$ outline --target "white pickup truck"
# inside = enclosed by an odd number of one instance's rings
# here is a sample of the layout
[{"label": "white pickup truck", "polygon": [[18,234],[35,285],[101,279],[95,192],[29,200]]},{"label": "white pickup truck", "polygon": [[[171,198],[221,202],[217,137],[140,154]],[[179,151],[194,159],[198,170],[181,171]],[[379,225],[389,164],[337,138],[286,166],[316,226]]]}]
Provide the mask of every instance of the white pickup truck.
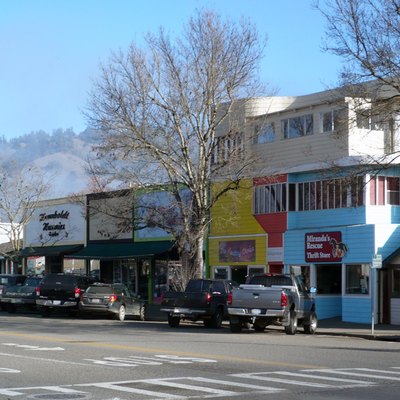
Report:
[{"label": "white pickup truck", "polygon": [[228,312],[231,332],[240,332],[243,327],[253,326],[256,331],[264,331],[267,326],[273,324],[279,324],[283,326],[287,335],[295,335],[298,325],[302,325],[305,333],[314,334],[317,328],[317,318],[313,293],[314,290],[309,291],[305,286],[300,276],[293,274],[288,275],[280,274],[265,274],[249,277],[247,283],[234,288],[228,296]]}]

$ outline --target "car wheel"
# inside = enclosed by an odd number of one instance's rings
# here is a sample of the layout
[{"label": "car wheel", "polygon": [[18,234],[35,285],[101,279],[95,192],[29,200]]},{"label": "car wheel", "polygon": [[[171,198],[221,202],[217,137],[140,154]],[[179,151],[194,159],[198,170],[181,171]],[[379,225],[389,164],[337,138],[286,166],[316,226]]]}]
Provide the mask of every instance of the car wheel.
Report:
[{"label": "car wheel", "polygon": [[296,333],[297,329],[297,318],[296,314],[294,310],[292,310],[290,311],[289,320],[289,325],[287,326],[285,326],[285,333],[288,335],[293,335]]},{"label": "car wheel", "polygon": [[315,334],[318,324],[317,320],[317,316],[315,312],[312,312],[310,316],[309,320],[307,324],[303,323],[303,328],[305,333],[308,334]]},{"label": "car wheel", "polygon": [[212,328],[217,329],[221,328],[222,323],[223,319],[223,314],[221,308],[218,308],[215,312],[211,319],[211,324],[210,324]]},{"label": "car wheel", "polygon": [[124,305],[120,305],[119,310],[118,308],[118,313],[116,315],[116,319],[118,319],[120,321],[124,321],[125,319],[126,314],[126,310]]},{"label": "car wheel", "polygon": [[177,317],[169,315],[168,318],[168,322],[169,326],[174,328],[179,326],[180,322],[180,317]]},{"label": "car wheel", "polygon": [[265,330],[267,323],[262,321],[256,320],[253,326],[255,331],[257,332],[261,332],[265,331]]}]

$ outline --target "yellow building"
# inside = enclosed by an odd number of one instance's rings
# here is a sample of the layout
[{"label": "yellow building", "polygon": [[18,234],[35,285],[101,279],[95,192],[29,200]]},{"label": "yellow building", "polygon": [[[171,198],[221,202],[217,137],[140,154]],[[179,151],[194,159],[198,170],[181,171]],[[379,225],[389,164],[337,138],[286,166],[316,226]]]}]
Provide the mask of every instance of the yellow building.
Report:
[{"label": "yellow building", "polygon": [[220,198],[212,210],[210,232],[208,240],[208,260],[211,277],[218,278],[231,279],[240,283],[244,283],[246,276],[251,274],[265,272],[266,270],[266,259],[267,237],[266,233],[253,216],[252,207],[252,179],[241,181],[239,190],[228,192]]}]

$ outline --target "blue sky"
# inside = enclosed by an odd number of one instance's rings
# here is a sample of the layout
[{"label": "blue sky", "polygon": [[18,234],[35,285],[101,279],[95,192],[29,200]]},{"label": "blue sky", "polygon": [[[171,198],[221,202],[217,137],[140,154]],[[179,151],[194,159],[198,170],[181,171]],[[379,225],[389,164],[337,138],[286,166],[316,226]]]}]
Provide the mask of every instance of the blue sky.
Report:
[{"label": "blue sky", "polygon": [[9,139],[34,131],[43,130],[50,133],[59,128],[72,128],[78,134],[87,127],[82,112],[86,105],[93,80],[98,76],[100,62],[106,62],[112,50],[127,49],[131,41],[140,41],[145,33],[155,31],[162,25],[169,31],[179,33],[182,26],[198,8],[210,8],[229,18],[249,17],[256,25],[260,33],[268,35],[268,43],[261,71],[262,81],[279,90],[278,95],[300,95],[320,91],[335,85],[342,60],[321,51],[325,23],[318,11],[312,9],[310,0],[85,0],[0,0],[0,135]]}]

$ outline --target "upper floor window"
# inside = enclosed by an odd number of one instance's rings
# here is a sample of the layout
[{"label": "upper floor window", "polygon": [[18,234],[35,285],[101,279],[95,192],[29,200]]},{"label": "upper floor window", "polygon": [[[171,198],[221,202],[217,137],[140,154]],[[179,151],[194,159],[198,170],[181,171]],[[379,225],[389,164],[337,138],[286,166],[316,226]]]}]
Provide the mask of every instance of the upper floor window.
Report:
[{"label": "upper floor window", "polygon": [[275,130],[274,123],[268,123],[264,125],[256,125],[255,128],[255,135],[253,140],[253,144],[261,144],[274,142],[275,138]]},{"label": "upper floor window", "polygon": [[276,183],[278,184],[273,184],[258,186],[254,187],[254,194],[253,198],[254,202],[254,214],[265,214],[270,213],[283,212],[287,210],[287,195],[286,191],[287,185],[286,183]]},{"label": "upper floor window", "polygon": [[338,130],[339,124],[339,111],[337,110],[329,110],[331,111],[324,112],[320,114],[321,122],[322,132],[327,133],[332,132]]},{"label": "upper floor window", "polygon": [[400,205],[400,177],[371,176],[369,183],[370,195],[370,205]]},{"label": "upper floor window", "polygon": [[313,134],[313,114],[309,114],[305,115],[291,118],[285,119],[281,121],[282,125],[283,134],[285,139],[300,137]]},{"label": "upper floor window", "polygon": [[386,178],[387,182],[387,203],[391,205],[400,205],[400,178],[396,177],[388,177]]},{"label": "upper floor window", "polygon": [[228,135],[216,138],[215,141],[212,161],[214,165],[215,164],[225,163],[233,158],[238,159],[243,159],[244,155],[244,142],[242,133],[239,133],[235,135]]}]

